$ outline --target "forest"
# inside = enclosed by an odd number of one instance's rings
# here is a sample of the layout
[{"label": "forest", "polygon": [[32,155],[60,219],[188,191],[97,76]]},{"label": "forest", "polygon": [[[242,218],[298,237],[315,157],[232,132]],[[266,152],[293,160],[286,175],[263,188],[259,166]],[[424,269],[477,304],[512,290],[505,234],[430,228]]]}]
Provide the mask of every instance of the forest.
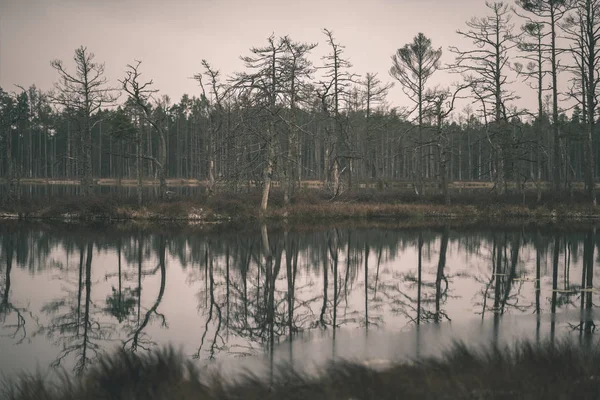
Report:
[{"label": "forest", "polygon": [[[595,185],[600,147],[595,139],[600,75],[600,0],[519,0],[512,2],[486,2],[488,14],[472,17],[455,34],[472,45],[438,48],[424,33],[417,33],[412,40],[395,50],[390,48],[389,77],[356,73],[333,31],[323,28],[323,43],[307,43],[273,35],[240,57],[246,69],[226,77],[206,59],[190,84],[191,95],[184,95],[177,102],[154,86],[151,77],[144,75],[144,60],[132,60],[115,82],[107,80],[103,65],[85,45],[76,49],[71,63],[55,60],[50,63],[56,74],[55,89],[45,92],[35,87],[0,90],[0,176],[7,182],[6,199],[18,200],[22,179],[79,180],[81,195],[88,195],[99,178],[136,180],[138,201],[142,203],[142,182],[157,181],[161,197],[168,193],[167,179],[199,180],[211,194],[217,191],[240,192],[252,187],[262,191],[260,209],[266,211],[272,186],[280,187],[287,205],[306,181],[315,181],[334,196],[368,185],[384,190],[399,181],[408,182],[417,197],[433,191],[450,203],[449,183],[457,181],[484,181],[495,195],[534,189],[539,202],[544,191],[571,192],[583,189],[591,204],[596,205]],[[386,99],[392,84],[400,86],[410,106],[397,107]],[[526,109],[517,106],[518,88],[536,93],[537,102]],[[431,77],[443,70],[452,73],[452,82],[445,86],[429,84]],[[327,47],[327,55],[315,61],[310,55],[317,45]],[[441,63],[442,54],[451,55],[451,63]]]}]

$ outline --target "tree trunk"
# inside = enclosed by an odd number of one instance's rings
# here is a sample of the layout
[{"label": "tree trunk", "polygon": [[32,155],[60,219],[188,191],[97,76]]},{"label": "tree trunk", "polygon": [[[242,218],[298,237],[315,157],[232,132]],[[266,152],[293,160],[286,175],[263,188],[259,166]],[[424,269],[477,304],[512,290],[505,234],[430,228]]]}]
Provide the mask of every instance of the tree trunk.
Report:
[{"label": "tree trunk", "polygon": [[441,320],[441,298],[442,292],[441,288],[442,286],[442,282],[445,278],[444,271],[446,264],[446,256],[449,238],[449,233],[448,228],[445,228],[442,235],[440,247],[440,253],[438,263],[435,286],[436,287],[435,306],[435,311],[434,322],[439,323]]},{"label": "tree trunk", "polygon": [[209,196],[213,194],[215,190],[215,164],[212,153],[209,156],[208,166],[209,166],[208,176],[209,180],[208,184],[208,188]]},{"label": "tree trunk", "polygon": [[90,124],[89,117],[85,117],[84,126],[82,142],[82,153],[83,157],[82,164],[83,171],[81,183],[82,185],[82,193],[85,197],[91,195],[91,191],[93,183],[92,174],[92,159],[91,155],[92,149],[92,132]]},{"label": "tree trunk", "polygon": [[46,128],[46,129],[43,142],[44,142],[44,177],[47,179],[49,177],[48,164],[48,128]]},{"label": "tree trunk", "polygon": [[333,165],[332,178],[332,183],[334,196],[335,196],[339,195],[340,191],[340,182],[339,163],[339,159],[335,157]]},{"label": "tree trunk", "polygon": [[[586,158],[585,182],[588,195],[591,202],[594,207],[596,206],[595,181],[594,177],[595,175],[595,160],[593,146],[593,134],[594,128],[593,111],[592,111],[588,121],[587,128],[585,143],[585,160]],[[593,107],[590,109],[593,110]]]},{"label": "tree trunk", "polygon": [[70,179],[71,175],[71,161],[72,157],[71,146],[71,137],[70,122],[67,122],[67,135],[66,144],[67,150],[66,148],[65,169],[65,177]]},{"label": "tree trunk", "polygon": [[[588,60],[586,65],[588,78],[587,81],[591,86],[587,88],[587,129],[585,141],[585,157],[586,161],[585,182],[589,198],[593,206],[596,207],[595,182],[595,161],[593,143],[594,128],[595,124],[596,96],[595,90],[596,86],[592,86],[595,81],[595,68],[597,67],[596,56],[596,48],[592,43],[596,42],[594,27],[589,27],[587,34],[590,45],[587,56]],[[590,11],[588,2],[588,19]]]},{"label": "tree trunk", "polygon": [[450,199],[447,168],[446,151],[443,144],[440,143],[438,149],[439,147],[439,155],[440,163],[439,167],[440,171],[439,176],[440,174],[440,179],[442,192],[444,199],[444,203],[448,206],[450,203]]},{"label": "tree trunk", "polygon": [[137,202],[138,206],[142,206],[142,191],[143,187],[142,176],[142,150],[141,135],[141,131],[142,130],[138,129],[137,135],[136,158],[136,179],[137,183],[136,188]]},{"label": "tree trunk", "polygon": [[260,207],[260,215],[263,216],[267,209],[270,191],[272,180],[273,169],[275,160],[275,147],[274,140],[272,136],[268,139],[267,148],[267,164],[264,170],[264,183],[262,197]]},{"label": "tree trunk", "polygon": [[166,165],[167,161],[166,144],[166,136],[164,131],[159,130],[159,162],[157,166],[158,168],[159,182],[160,198],[163,199],[167,191],[166,176]]},{"label": "tree trunk", "polygon": [[99,133],[98,138],[99,142],[98,153],[98,164],[97,177],[100,178],[102,177],[102,124],[103,123],[99,122]]},{"label": "tree trunk", "polygon": [[324,187],[328,187],[330,180],[330,156],[329,141],[328,137],[325,137],[323,145],[324,151],[323,164],[324,168],[323,175],[324,183]]},{"label": "tree trunk", "polygon": [[14,168],[12,154],[12,139],[13,133],[10,127],[7,133],[7,146],[6,150],[7,168],[7,174],[8,194],[8,198],[11,202],[14,198],[15,194],[15,183]]},{"label": "tree trunk", "polygon": [[294,158],[293,150],[295,146],[294,139],[295,133],[293,127],[291,131],[288,136],[287,151],[287,155],[285,160],[282,164],[284,165],[283,178],[282,184],[284,193],[284,205],[288,206],[290,202],[291,192],[292,186],[294,181],[293,174],[293,170],[294,170],[292,161]]},{"label": "tree trunk", "polygon": [[505,168],[505,154],[502,148],[501,144],[497,150],[497,185],[499,189],[498,192],[499,195],[504,195],[506,187]]},{"label": "tree trunk", "polygon": [[551,70],[552,78],[553,112],[553,123],[552,128],[554,141],[553,146],[553,156],[554,160],[553,171],[553,189],[556,191],[560,191],[560,142],[558,122],[558,99],[557,76],[556,38],[556,31],[555,33],[556,24],[554,12],[552,10],[551,19]]}]

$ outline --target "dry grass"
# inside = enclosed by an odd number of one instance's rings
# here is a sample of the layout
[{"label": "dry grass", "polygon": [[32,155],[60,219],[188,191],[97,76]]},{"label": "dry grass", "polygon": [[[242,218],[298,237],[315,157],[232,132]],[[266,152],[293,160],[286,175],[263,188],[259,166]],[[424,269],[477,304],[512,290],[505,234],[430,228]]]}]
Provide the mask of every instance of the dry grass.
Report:
[{"label": "dry grass", "polygon": [[[571,196],[567,193],[554,194],[549,192],[543,193],[542,202],[538,203],[534,192],[527,192],[525,197],[516,194],[499,197],[486,191],[467,191],[452,194],[452,205],[445,205],[442,196],[434,195],[418,197],[411,191],[382,191],[367,189],[346,193],[335,198],[322,189],[301,189],[295,193],[290,204],[285,207],[282,191],[278,187],[272,192],[266,217],[273,219],[288,218],[297,221],[360,219],[460,219],[466,220],[521,219],[535,220],[580,219],[600,219],[600,208],[593,208],[580,191]],[[245,193],[219,192],[209,197],[205,194],[192,197],[177,197],[166,200],[147,200],[139,207],[133,198],[114,195],[102,195],[90,197],[51,197],[26,199],[18,202],[0,202],[0,214],[17,215],[22,218],[49,218],[87,220],[187,220],[208,222],[257,220],[261,194],[258,189]]]},{"label": "dry grass", "polygon": [[383,370],[374,370],[362,364],[346,362],[333,363],[310,375],[286,365],[276,366],[272,377],[258,375],[250,371],[240,374],[234,379],[215,374],[203,373],[180,353],[168,348],[141,354],[121,351],[102,358],[80,378],[72,378],[63,373],[58,380],[51,382],[38,375],[23,374],[16,380],[4,382],[2,394],[6,400],[129,399],[182,399],[365,399],[567,399],[580,398],[591,399],[600,397],[600,351],[596,345],[583,346],[570,342],[538,344],[523,342],[511,347],[496,347],[482,351],[458,343],[441,357],[399,364]]}]

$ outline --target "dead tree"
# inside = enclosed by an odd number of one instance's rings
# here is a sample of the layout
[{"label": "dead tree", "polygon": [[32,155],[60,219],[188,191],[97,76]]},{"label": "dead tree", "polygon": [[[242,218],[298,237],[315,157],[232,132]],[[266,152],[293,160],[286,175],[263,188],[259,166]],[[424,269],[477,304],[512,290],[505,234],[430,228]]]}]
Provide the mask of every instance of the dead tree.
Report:
[{"label": "dead tree", "polygon": [[537,116],[535,121],[536,137],[537,195],[537,202],[541,201],[542,160],[543,132],[542,126],[544,113],[543,94],[548,89],[544,87],[544,79],[548,72],[545,68],[546,61],[544,55],[544,39],[550,34],[544,32],[544,24],[534,21],[530,21],[521,27],[523,34],[518,43],[518,48],[526,54],[522,58],[528,63],[525,65],[520,62],[516,62],[514,66],[518,74],[523,76],[525,81],[534,89],[536,90],[538,103]]},{"label": "dead tree", "polygon": [[[208,163],[208,186],[209,194],[213,194],[216,187],[215,173],[216,155],[217,151],[216,147],[217,135],[221,131],[223,124],[223,117],[224,111],[223,100],[228,90],[220,81],[220,71],[212,68],[208,61],[202,59],[202,65],[205,71],[194,75],[194,79],[199,82],[202,92],[202,102],[207,119],[208,129],[208,143],[207,147]],[[203,77],[206,77],[208,81],[208,91],[203,81]]]},{"label": "dead tree", "polygon": [[82,163],[83,172],[81,178],[82,191],[83,195],[89,195],[93,184],[92,173],[92,129],[100,120],[93,121],[93,116],[104,107],[112,105],[118,97],[113,89],[107,86],[107,79],[104,75],[104,64],[94,62],[95,54],[88,51],[86,47],[82,46],[75,50],[74,60],[76,67],[75,73],[69,73],[65,68],[62,61],[58,60],[51,61],[51,65],[59,74],[59,80],[55,85],[55,91],[50,94],[50,99],[56,104],[77,118],[80,128]]},{"label": "dead tree", "polygon": [[533,15],[535,19],[531,18],[527,15],[524,17],[534,24],[548,26],[550,30],[549,34],[550,44],[548,45],[540,43],[539,51],[545,55],[549,59],[551,66],[550,72],[552,80],[552,113],[553,149],[553,158],[552,179],[553,189],[557,191],[560,190],[560,139],[558,122],[559,118],[558,95],[558,85],[557,80],[559,68],[558,61],[559,50],[556,43],[558,25],[560,21],[567,13],[572,8],[573,0],[517,0],[517,5],[521,7],[526,12]]},{"label": "dead tree", "polygon": [[507,104],[518,97],[507,88],[510,83],[508,74],[509,70],[509,51],[517,46],[508,5],[502,2],[490,2],[486,1],[486,5],[491,12],[489,16],[479,18],[475,17],[466,23],[468,30],[464,31],[458,30],[457,33],[464,38],[472,41],[473,48],[468,50],[461,50],[454,46],[448,48],[456,57],[450,68],[454,71],[462,74],[467,82],[471,83],[477,100],[481,103],[485,113],[485,120],[491,119],[491,124],[486,124],[486,133],[496,159],[496,186],[499,190],[499,194],[503,194],[506,188],[505,175],[506,152],[509,141],[508,117],[506,111]]},{"label": "dead tree", "polygon": [[565,19],[563,26],[565,33],[575,44],[570,51],[575,55],[574,59],[582,74],[583,85],[586,95],[586,109],[587,113],[586,120],[585,149],[585,185],[588,196],[592,204],[596,207],[595,178],[595,172],[596,164],[593,145],[593,139],[596,122],[596,109],[598,102],[597,92],[600,81],[600,75],[598,71],[600,64],[600,0],[578,0],[575,4],[575,11]]},{"label": "dead tree", "polygon": [[320,89],[316,92],[321,99],[326,114],[331,120],[331,128],[327,130],[324,147],[325,151],[324,159],[325,175],[325,184],[331,182],[333,195],[337,196],[341,191],[340,180],[342,162],[346,157],[344,147],[349,147],[345,140],[344,121],[341,112],[341,100],[348,95],[351,84],[355,82],[357,76],[348,71],[353,65],[343,57],[344,46],[338,43],[330,30],[324,28],[323,32],[327,38],[327,42],[331,49],[330,53],[323,57],[324,64],[319,69],[324,70],[324,78],[320,83]]},{"label": "dead tree", "polygon": [[437,157],[439,165],[439,178],[440,188],[446,204],[450,204],[448,164],[450,160],[450,155],[452,150],[450,147],[450,141],[444,128],[444,121],[453,111],[455,106],[455,102],[459,97],[460,92],[470,87],[469,83],[457,86],[453,93],[450,89],[442,88],[435,88],[424,93],[422,99],[424,107],[423,109],[424,115],[428,115],[432,117],[435,122],[436,138],[432,143],[437,147]]},{"label": "dead tree", "polygon": [[266,129],[261,129],[249,124],[245,127],[254,133],[256,137],[260,139],[265,156],[265,165],[263,171],[263,188],[260,206],[260,214],[266,213],[273,177],[276,167],[278,137],[280,133],[277,116],[281,107],[280,97],[285,90],[282,70],[285,66],[283,59],[287,44],[282,40],[277,40],[271,35],[268,39],[268,45],[261,48],[251,48],[251,56],[240,57],[250,72],[238,73],[233,83],[233,87],[240,93],[240,97],[250,102],[251,108],[261,115],[266,125]]},{"label": "dead tree", "polygon": [[298,112],[299,106],[307,101],[309,89],[307,80],[309,79],[314,71],[312,64],[307,58],[308,55],[318,44],[293,42],[290,37],[287,36],[282,39],[286,49],[283,60],[287,76],[284,79],[288,82],[285,85],[284,96],[287,100],[290,115],[288,120],[284,121],[288,126],[287,154],[283,155],[283,175],[284,203],[289,205],[291,192],[295,186],[300,181],[302,168],[301,157],[301,142],[299,137],[301,130],[298,124]]},{"label": "dead tree", "polygon": [[428,167],[430,162],[424,163],[423,160],[424,156],[423,151],[424,146],[423,131],[423,98],[427,81],[439,69],[439,63],[442,53],[441,48],[437,49],[433,49],[431,40],[420,32],[411,42],[398,49],[392,57],[392,66],[390,70],[390,75],[398,80],[404,92],[415,105],[417,112],[418,141],[417,145],[418,151],[414,153],[418,155],[414,167],[416,184],[415,189],[418,195],[423,194],[423,178],[431,173]]},{"label": "dead tree", "polygon": [[370,169],[370,177],[377,180],[377,172],[378,168],[376,158],[377,160],[376,150],[373,146],[372,132],[373,128],[371,122],[373,109],[378,105],[384,103],[389,90],[393,87],[393,83],[388,83],[384,84],[377,77],[377,73],[367,73],[364,80],[359,83],[362,85],[362,95],[365,107],[365,130],[364,137],[365,141],[363,151],[364,153],[363,158],[366,164],[366,167]]},{"label": "dead tree", "polygon": [[166,136],[160,116],[152,112],[151,100],[154,98],[151,96],[159,90],[150,88],[154,81],[140,82],[141,71],[139,73],[139,67],[142,61],[136,61],[136,65],[128,64],[125,78],[119,80],[123,89],[128,95],[131,102],[140,112],[142,119],[150,125],[155,130],[158,135],[159,140],[158,153],[158,159],[152,155],[146,155],[146,158],[150,158],[157,169],[159,178],[159,184],[160,196],[162,199],[167,190],[166,179],[166,165],[167,161],[166,150]]}]

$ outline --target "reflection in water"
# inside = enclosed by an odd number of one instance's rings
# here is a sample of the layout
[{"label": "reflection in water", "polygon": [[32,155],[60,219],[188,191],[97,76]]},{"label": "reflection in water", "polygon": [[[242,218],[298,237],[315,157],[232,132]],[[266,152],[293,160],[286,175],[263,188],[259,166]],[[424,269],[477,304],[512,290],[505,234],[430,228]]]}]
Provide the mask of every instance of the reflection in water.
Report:
[{"label": "reflection in water", "polygon": [[[369,346],[382,346],[381,332],[411,331],[409,356],[431,354],[431,337],[448,336],[451,329],[478,318],[481,322],[480,340],[493,344],[506,340],[506,317],[535,314],[526,334],[541,341],[546,334],[552,340],[565,333],[574,332],[587,341],[594,330],[593,301],[598,298],[593,283],[597,241],[595,227],[582,232],[543,232],[539,230],[465,231],[447,228],[441,230],[332,228],[308,233],[268,228],[265,224],[253,231],[206,233],[162,229],[156,233],[116,226],[89,228],[58,225],[44,226],[1,224],[0,229],[1,246],[0,289],[0,349],[17,344],[24,355],[29,344],[39,350],[28,365],[65,365],[80,374],[104,351],[120,346],[130,351],[144,351],[169,342],[181,345],[197,360],[221,360],[225,357],[255,355],[274,348],[268,354],[295,360],[311,356],[309,348],[324,340],[332,346],[318,350],[320,358],[380,353],[388,357],[393,353],[369,349],[348,338],[359,332]],[[563,320],[543,315],[571,315]],[[567,310],[580,311],[574,318]],[[1,371],[10,367],[0,363]]]},{"label": "reflection in water", "polygon": [[25,308],[19,308],[10,301],[11,283],[11,275],[13,263],[14,249],[14,239],[13,235],[3,235],[3,253],[6,260],[6,265],[4,273],[4,282],[0,304],[0,332],[5,332],[4,334],[16,341],[17,344],[21,344],[27,337],[26,321],[23,314],[27,311]]},{"label": "reflection in water", "polygon": [[[149,350],[151,345],[156,345],[144,331],[152,318],[157,318],[161,321],[160,326],[168,329],[165,315],[157,311],[161,303],[164,294],[166,283],[166,264],[165,257],[166,247],[164,235],[157,235],[155,242],[157,243],[156,254],[158,258],[158,263],[157,267],[150,271],[142,271],[142,240],[138,245],[138,285],[135,293],[138,294],[137,318],[129,336],[123,343],[124,348],[129,347],[132,351],[136,351],[139,347],[145,350]],[[160,270],[160,287],[156,299],[152,305],[145,313],[143,319],[140,319],[141,315],[141,306],[142,276],[154,275]]]},{"label": "reflection in water", "polygon": [[82,373],[98,354],[101,347],[101,342],[109,338],[115,326],[102,318],[103,310],[98,308],[92,298],[92,287],[95,282],[92,280],[93,242],[89,240],[85,246],[82,241],[79,245],[79,263],[77,281],[73,282],[66,276],[63,282],[63,290],[52,300],[46,302],[40,311],[46,318],[45,322],[40,323],[38,333],[46,336],[50,342],[60,348],[58,355],[52,365],[58,366],[67,358],[72,356],[74,360],[74,371],[78,374]]}]

